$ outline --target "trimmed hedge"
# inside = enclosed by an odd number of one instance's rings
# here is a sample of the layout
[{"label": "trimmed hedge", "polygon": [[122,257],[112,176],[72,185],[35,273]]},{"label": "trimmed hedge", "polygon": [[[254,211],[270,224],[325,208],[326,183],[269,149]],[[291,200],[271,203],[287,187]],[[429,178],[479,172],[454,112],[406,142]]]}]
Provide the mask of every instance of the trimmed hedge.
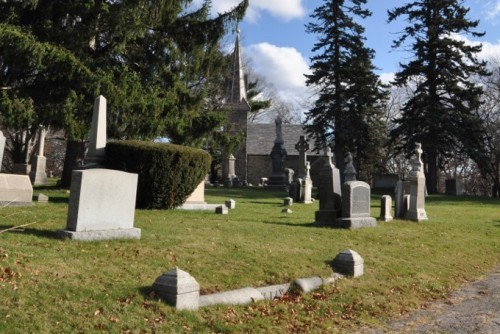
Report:
[{"label": "trimmed hedge", "polygon": [[107,143],[106,150],[107,160],[106,164],[107,168],[139,174],[136,204],[136,208],[155,209],[170,209],[182,205],[187,198],[205,177],[210,167],[211,157],[208,153],[202,150],[179,145],[141,141],[129,140],[125,141],[116,141]]}]

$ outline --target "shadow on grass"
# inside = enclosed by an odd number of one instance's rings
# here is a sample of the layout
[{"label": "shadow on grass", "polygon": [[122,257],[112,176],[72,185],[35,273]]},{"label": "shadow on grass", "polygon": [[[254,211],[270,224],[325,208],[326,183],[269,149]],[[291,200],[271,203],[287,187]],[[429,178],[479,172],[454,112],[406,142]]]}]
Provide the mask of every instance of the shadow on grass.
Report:
[{"label": "shadow on grass", "polygon": [[287,222],[269,221],[262,221],[262,223],[266,224],[282,226],[302,227],[324,228],[326,227],[324,226],[315,225],[313,222],[309,223],[293,223]]},{"label": "shadow on grass", "polygon": [[56,231],[48,230],[43,230],[32,228],[18,227],[17,229],[15,225],[0,225],[0,231],[9,230],[4,232],[5,233],[15,233],[32,235],[37,237],[41,237],[51,239],[56,239],[61,240],[57,235]]}]

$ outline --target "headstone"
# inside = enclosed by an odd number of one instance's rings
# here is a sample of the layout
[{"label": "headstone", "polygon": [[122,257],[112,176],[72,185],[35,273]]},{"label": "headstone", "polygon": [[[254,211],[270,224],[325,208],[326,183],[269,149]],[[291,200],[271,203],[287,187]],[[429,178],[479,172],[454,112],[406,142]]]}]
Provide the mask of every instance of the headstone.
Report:
[{"label": "headstone", "polygon": [[225,206],[229,209],[234,209],[236,204],[236,202],[232,199],[230,199],[225,201]]},{"label": "headstone", "polygon": [[455,178],[453,179],[448,179],[445,181],[446,193],[448,195],[456,196],[464,194],[463,193],[463,184],[461,179],[459,178]]},{"label": "headstone", "polygon": [[294,170],[290,168],[285,168],[285,172],[287,181],[288,186],[289,185],[293,182],[294,178],[294,174],[295,174]]},{"label": "headstone", "polygon": [[6,140],[5,136],[4,136],[2,131],[0,131],[0,173],[2,169],[3,156],[4,154]]},{"label": "headstone", "polygon": [[266,177],[261,177],[260,179],[259,186],[266,186],[268,181],[268,178]]},{"label": "headstone", "polygon": [[172,306],[179,310],[198,310],[200,305],[200,286],[196,280],[188,273],[178,268],[175,268],[158,277],[153,284],[152,288],[155,294]]},{"label": "headstone", "polygon": [[398,218],[403,218],[403,220],[406,216],[407,208],[404,203],[404,201],[405,195],[409,195],[410,189],[410,182],[408,181],[404,181],[400,180],[396,183],[395,192],[395,217]]},{"label": "headstone", "polygon": [[31,206],[32,204],[33,188],[29,178],[27,175],[4,174],[0,174],[0,206]]},{"label": "headstone", "polygon": [[310,144],[306,141],[304,136],[300,136],[300,140],[296,143],[295,148],[299,153],[299,161],[297,174],[297,178],[304,178],[305,176],[305,168],[307,160],[307,152],[310,148]]},{"label": "headstone", "polygon": [[355,168],[353,164],[353,160],[352,155],[350,152],[348,152],[345,160],[346,164],[346,166],[344,172],[344,180],[345,182],[352,181],[356,181],[356,175],[357,173]]},{"label": "headstone", "polygon": [[341,215],[342,201],[340,177],[340,172],[334,165],[332,161],[333,155],[328,147],[323,167],[319,170],[319,184],[318,188],[319,210],[315,212],[315,225],[326,226],[335,226],[335,220]]},{"label": "headstone", "polygon": [[410,207],[410,201],[411,195],[407,194],[403,196],[403,201],[401,214],[402,214],[401,218],[406,218],[406,215]]},{"label": "headstone", "polygon": [[256,289],[251,287],[228,291],[207,295],[200,296],[199,301],[199,305],[200,307],[204,306],[224,304],[233,305],[243,305],[247,304],[264,299],[263,295]]},{"label": "headstone", "polygon": [[225,215],[228,214],[228,207],[224,205],[220,205],[215,208],[215,213],[217,214],[221,214]]},{"label": "headstone", "polygon": [[382,221],[389,222],[393,220],[393,217],[391,213],[392,209],[392,200],[391,196],[387,195],[383,195],[381,199],[381,211],[380,218]]},{"label": "headstone", "polygon": [[309,204],[313,202],[312,197],[312,189],[313,185],[312,180],[310,174],[310,169],[311,167],[309,162],[306,162],[305,171],[305,175],[302,181],[303,187],[303,192],[302,190],[303,196],[301,200],[304,204]]},{"label": "headstone", "polygon": [[346,181],[342,187],[342,217],[336,219],[335,227],[354,229],[364,227],[373,227],[377,225],[376,219],[370,216],[370,187],[367,183],[360,181]]},{"label": "headstone", "polygon": [[239,187],[240,185],[239,179],[235,173],[235,162],[236,160],[233,154],[230,154],[230,155],[227,160],[227,166],[228,174],[226,177],[224,181],[224,186],[228,188],[233,187]]},{"label": "headstone", "polygon": [[40,125],[39,129],[38,146],[38,154],[33,157],[31,166],[32,165],[30,173],[30,179],[33,185],[44,185],[48,183],[46,171],[46,158],[44,155],[44,149],[45,137],[46,131],[44,126]]},{"label": "headstone", "polygon": [[203,179],[194,190],[188,197],[186,200],[183,205],[202,205],[206,204],[205,199],[205,182]]},{"label": "headstone", "polygon": [[375,174],[373,177],[373,184],[372,189],[387,191],[389,191],[395,188],[397,183],[399,180],[399,175],[395,174]]},{"label": "headstone", "polygon": [[84,161],[86,168],[100,167],[104,165],[106,156],[105,154],[105,150],[107,139],[106,102],[106,98],[101,95],[95,99],[90,133],[88,150]]},{"label": "headstone", "polygon": [[293,205],[293,198],[289,197],[287,197],[283,199],[284,203],[283,205],[285,206],[289,206]]},{"label": "headstone", "polygon": [[425,176],[423,168],[423,164],[421,159],[422,151],[420,143],[416,143],[415,154],[414,159],[412,162],[412,170],[409,175],[410,187],[410,205],[407,213],[406,214],[406,218],[411,220],[420,221],[428,219],[425,208]]},{"label": "headstone", "polygon": [[332,266],[336,272],[346,275],[357,277],[363,275],[364,265],[364,261],[362,257],[358,253],[354,251],[349,249],[341,252],[333,259]]},{"label": "headstone", "polygon": [[140,239],[141,230],[134,227],[134,218],[138,175],[115,170],[101,169],[89,169],[87,170],[74,170],[72,175],[70,195],[66,230],[57,231],[59,236],[82,241],[104,240],[122,238]]},{"label": "headstone", "polygon": [[290,183],[289,190],[289,197],[293,199],[293,200],[297,202],[301,202],[301,198],[303,197],[303,181],[301,178],[297,178],[292,182]]},{"label": "headstone", "polygon": [[283,208],[285,209],[282,209],[281,213],[290,214],[294,212],[292,210],[288,208]]},{"label": "headstone", "polygon": [[269,176],[267,184],[269,186],[280,186],[289,184],[285,171],[284,164],[287,153],[284,144],[282,133],[282,121],[280,117],[277,117],[275,121],[276,127],[276,138],[272,149],[270,154],[271,158],[272,166],[272,172],[271,176]]},{"label": "headstone", "polygon": [[49,197],[41,193],[39,195],[38,193],[37,199],[38,203],[44,203],[42,204],[48,203],[49,199]]}]

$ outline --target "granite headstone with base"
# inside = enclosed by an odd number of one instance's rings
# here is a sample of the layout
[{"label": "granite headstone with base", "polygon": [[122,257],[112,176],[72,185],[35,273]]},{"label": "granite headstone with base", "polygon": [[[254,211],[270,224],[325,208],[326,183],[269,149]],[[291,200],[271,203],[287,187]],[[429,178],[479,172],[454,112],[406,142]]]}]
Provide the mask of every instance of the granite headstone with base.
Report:
[{"label": "granite headstone with base", "polygon": [[277,117],[275,121],[276,127],[276,138],[272,149],[270,154],[271,158],[272,166],[272,173],[269,177],[267,183],[268,186],[281,186],[289,184],[285,170],[284,164],[287,153],[284,144],[282,133],[282,121],[280,117]]},{"label": "granite headstone with base", "polygon": [[339,170],[334,165],[332,161],[333,155],[329,147],[327,150],[323,167],[319,170],[319,184],[318,188],[319,210],[315,212],[315,225],[324,226],[335,226],[335,222],[338,217],[340,217],[342,205],[340,174]]},{"label": "granite headstone with base", "polygon": [[75,170],[72,174],[72,178],[66,230],[57,231],[58,236],[74,240],[89,241],[127,238],[140,240],[141,230],[134,227],[135,207],[138,175],[115,170],[101,169],[89,169],[87,170]]}]

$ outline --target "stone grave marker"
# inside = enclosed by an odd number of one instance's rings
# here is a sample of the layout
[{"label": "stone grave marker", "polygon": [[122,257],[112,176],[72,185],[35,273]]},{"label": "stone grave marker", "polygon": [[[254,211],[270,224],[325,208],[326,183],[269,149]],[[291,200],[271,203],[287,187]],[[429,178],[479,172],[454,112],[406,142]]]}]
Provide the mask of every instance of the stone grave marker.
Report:
[{"label": "stone grave marker", "polygon": [[154,282],[152,287],[157,296],[158,296],[169,304],[179,310],[198,310],[200,305],[200,285],[190,274],[178,268],[175,268],[158,277]]},{"label": "stone grave marker", "polygon": [[1,173],[3,158],[5,148],[6,140],[5,136],[4,136],[2,131],[0,129],[0,171]]},{"label": "stone grave marker", "polygon": [[104,240],[122,238],[140,239],[141,230],[134,227],[134,222],[136,195],[138,175],[115,170],[101,169],[73,170],[72,177],[66,230],[56,231],[60,237],[83,241]]},{"label": "stone grave marker", "polygon": [[228,207],[224,205],[220,205],[215,208],[215,213],[218,214],[222,214],[227,215],[228,213]]},{"label": "stone grave marker", "polygon": [[381,199],[381,210],[380,219],[386,222],[389,222],[393,220],[393,217],[391,213],[392,209],[392,200],[391,196],[387,195],[383,195]]},{"label": "stone grave marker", "polygon": [[285,148],[284,143],[282,132],[282,121],[280,117],[275,118],[276,130],[276,138],[272,149],[270,154],[271,158],[272,166],[272,173],[269,177],[267,183],[268,186],[281,186],[289,184],[285,170],[284,164],[287,153]]},{"label": "stone grave marker", "polygon": [[106,112],[107,114],[106,98],[101,95],[94,100],[94,104],[88,150],[84,162],[84,168],[96,168],[101,167],[104,165],[106,157],[105,153],[105,149],[107,141],[107,130]]},{"label": "stone grave marker", "polygon": [[303,197],[302,202],[306,204],[309,204],[313,202],[312,197],[312,189],[313,185],[312,180],[310,174],[310,169],[311,167],[309,162],[306,162],[304,179],[302,180],[303,186]]},{"label": "stone grave marker", "polygon": [[351,275],[349,276],[357,277],[363,275],[364,265],[364,261],[362,257],[358,253],[354,251],[349,249],[341,252],[335,257],[332,263],[332,266],[336,272],[346,275]]},{"label": "stone grave marker", "polygon": [[239,187],[240,183],[239,179],[235,173],[235,162],[236,160],[233,154],[230,154],[230,155],[227,160],[227,171],[228,169],[227,175],[224,181],[224,186],[228,188],[233,187]]},{"label": "stone grave marker", "polygon": [[46,158],[44,155],[44,148],[46,131],[44,126],[40,124],[39,128],[38,145],[38,154],[33,157],[31,166],[30,177],[31,182],[35,185],[44,185],[48,183],[46,171]]},{"label": "stone grave marker", "polygon": [[236,204],[235,200],[231,199],[229,199],[225,201],[225,206],[229,209],[235,209]]},{"label": "stone grave marker", "polygon": [[0,174],[0,206],[32,206],[33,188],[30,180],[27,175],[5,174]]},{"label": "stone grave marker", "polygon": [[403,220],[406,216],[407,208],[405,205],[405,195],[409,195],[410,189],[410,183],[409,181],[405,181],[399,180],[396,185],[395,190],[395,217],[398,218],[403,218]]},{"label": "stone grave marker", "polygon": [[297,178],[301,178],[301,179],[305,177],[305,168],[307,160],[307,152],[310,148],[310,147],[309,143],[305,140],[305,136],[300,136],[300,140],[296,143],[295,148],[299,153],[299,161],[297,174]]},{"label": "stone grave marker", "polygon": [[455,196],[462,195],[463,193],[463,183],[461,179],[459,178],[455,178],[451,179],[447,179],[445,182],[445,191],[447,195],[451,195]]},{"label": "stone grave marker", "polygon": [[327,150],[323,167],[319,170],[319,184],[318,188],[319,210],[315,212],[315,225],[324,226],[335,226],[335,220],[341,215],[342,201],[340,177],[340,172],[334,165],[332,161],[333,155],[329,147]]},{"label": "stone grave marker", "polygon": [[377,225],[376,219],[370,216],[370,187],[367,183],[360,181],[348,181],[343,184],[342,189],[343,196],[342,201],[342,217],[336,219],[335,227],[354,229],[364,227],[373,227]]},{"label": "stone grave marker", "polygon": [[406,214],[406,218],[411,220],[420,221],[428,219],[425,208],[425,176],[423,167],[423,163],[421,159],[422,151],[420,143],[416,143],[415,151],[415,155],[412,164],[412,170],[409,175],[410,187],[410,203],[408,211]]}]

